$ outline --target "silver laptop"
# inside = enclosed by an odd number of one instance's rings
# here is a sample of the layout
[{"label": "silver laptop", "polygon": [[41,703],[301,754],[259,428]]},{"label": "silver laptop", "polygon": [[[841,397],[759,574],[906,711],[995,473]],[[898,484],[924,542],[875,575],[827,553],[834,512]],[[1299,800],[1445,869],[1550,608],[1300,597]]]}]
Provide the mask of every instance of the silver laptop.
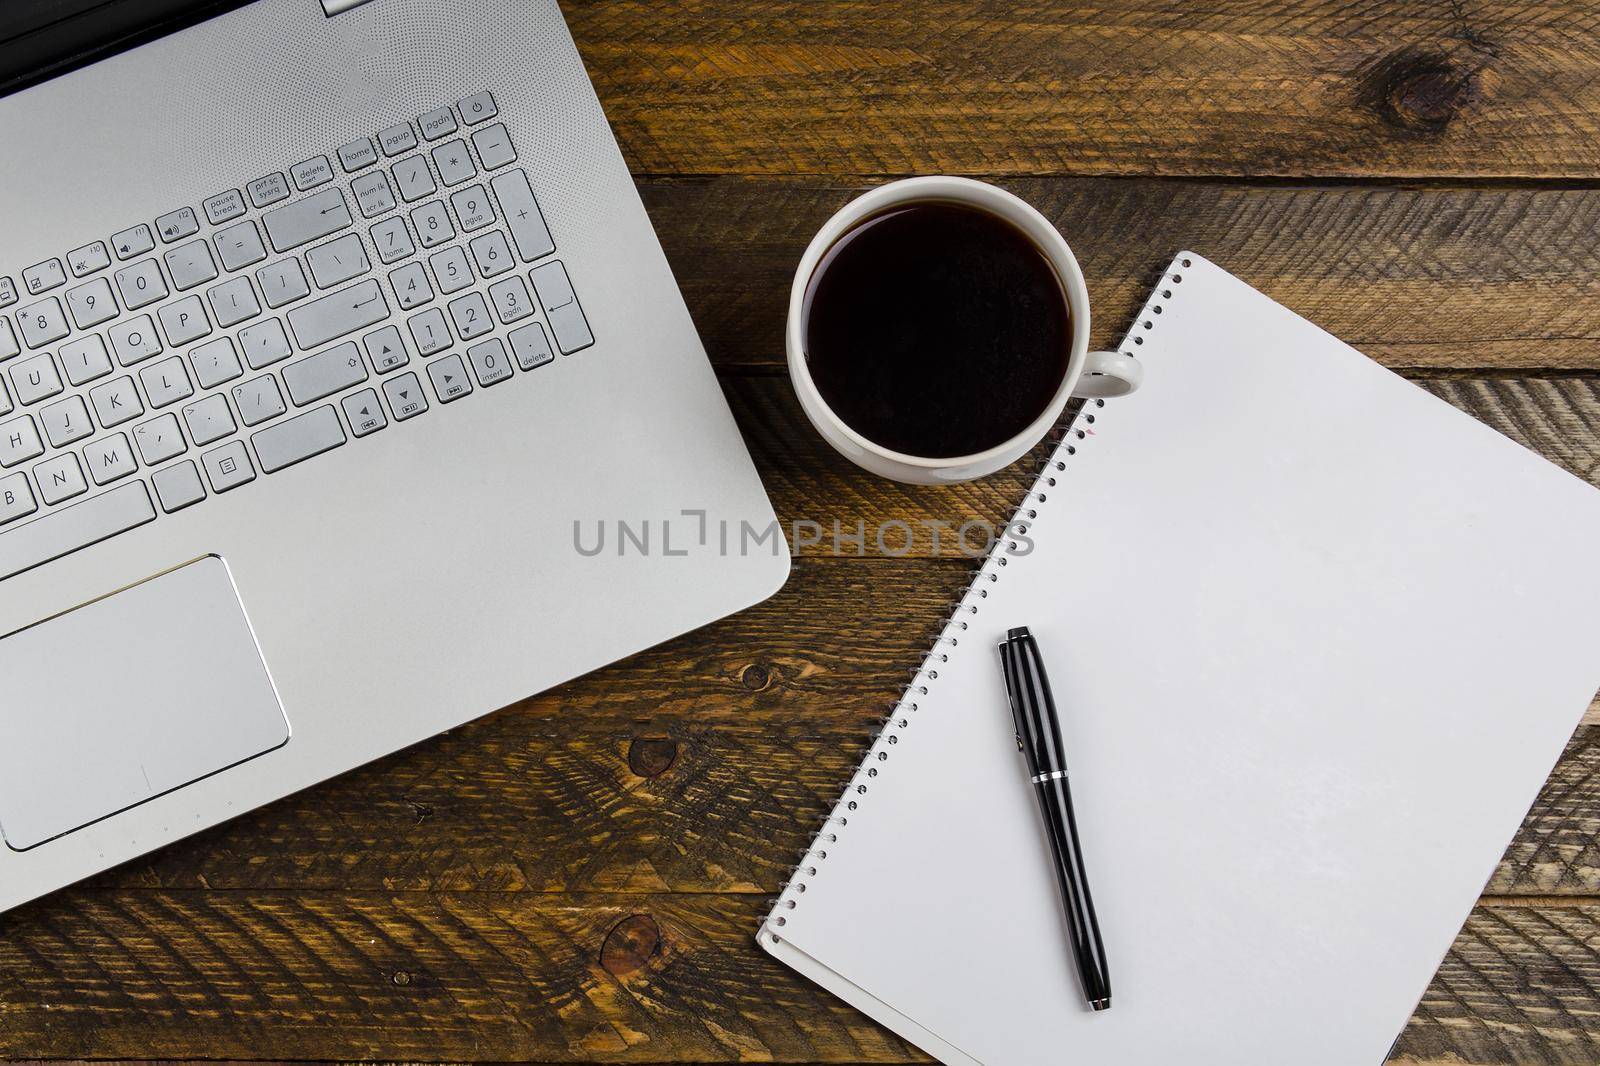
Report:
[{"label": "silver laptop", "polygon": [[786,580],[788,550],[554,0],[263,0],[0,100],[0,904],[13,906],[761,600]]}]

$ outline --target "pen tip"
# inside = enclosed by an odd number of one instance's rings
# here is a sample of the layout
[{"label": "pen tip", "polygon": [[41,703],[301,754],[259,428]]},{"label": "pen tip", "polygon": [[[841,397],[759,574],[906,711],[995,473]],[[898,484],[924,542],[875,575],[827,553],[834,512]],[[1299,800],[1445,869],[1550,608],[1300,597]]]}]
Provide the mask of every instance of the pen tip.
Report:
[{"label": "pen tip", "polygon": [[1019,639],[1029,637],[1030,633],[1028,627],[1015,627],[1008,630],[1007,639]]},{"label": "pen tip", "polygon": [[1090,1005],[1094,1011],[1101,1011],[1109,1009],[1111,1005],[1110,996],[1100,999],[1091,1000]]}]

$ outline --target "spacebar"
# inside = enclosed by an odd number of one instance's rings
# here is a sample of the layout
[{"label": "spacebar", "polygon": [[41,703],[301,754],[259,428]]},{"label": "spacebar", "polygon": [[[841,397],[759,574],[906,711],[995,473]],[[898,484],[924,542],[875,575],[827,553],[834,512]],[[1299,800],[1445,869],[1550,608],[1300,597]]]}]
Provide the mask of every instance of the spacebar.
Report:
[{"label": "spacebar", "polygon": [[0,581],[152,521],[157,516],[147,490],[141,481],[132,483],[0,533]]}]

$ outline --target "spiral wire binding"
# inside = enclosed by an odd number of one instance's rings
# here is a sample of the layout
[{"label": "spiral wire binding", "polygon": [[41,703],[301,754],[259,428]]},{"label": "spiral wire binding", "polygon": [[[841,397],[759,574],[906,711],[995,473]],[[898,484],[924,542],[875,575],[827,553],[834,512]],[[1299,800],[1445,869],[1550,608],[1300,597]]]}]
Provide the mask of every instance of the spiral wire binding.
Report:
[{"label": "spiral wire binding", "polygon": [[[938,679],[938,667],[950,658],[944,647],[956,647],[969,624],[961,615],[975,615],[1007,562],[1007,551],[1019,547],[1015,540],[1003,545],[1012,530],[1025,535],[1049,497],[1069,459],[1077,454],[1078,443],[1085,440],[1105,403],[1103,399],[1086,400],[1070,424],[1054,428],[1046,438],[1052,448],[1005,529],[1007,535],[997,538],[960,597],[948,604],[952,615],[931,635],[931,643],[921,665],[908,671],[911,679],[904,693],[870,734],[861,764],[808,847],[800,851],[768,913],[758,923],[758,935],[767,934],[773,944],[783,940],[778,930],[787,924],[786,912],[793,911],[828,855],[827,847],[839,841],[839,830],[849,826],[849,813],[858,810],[876,778],[918,711],[918,702]],[[1193,266],[1189,253],[1181,253],[1171,263],[1120,346],[1123,354],[1132,356],[1145,339],[1183,279],[1180,270]]]}]

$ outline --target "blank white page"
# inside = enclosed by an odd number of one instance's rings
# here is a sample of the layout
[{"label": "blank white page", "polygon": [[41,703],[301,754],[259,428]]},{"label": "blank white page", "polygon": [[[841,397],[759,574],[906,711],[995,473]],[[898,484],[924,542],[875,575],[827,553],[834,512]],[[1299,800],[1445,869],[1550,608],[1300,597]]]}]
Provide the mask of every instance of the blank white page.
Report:
[{"label": "blank white page", "polygon": [[[1082,417],[1034,523],[1032,554],[988,561],[956,617],[969,625],[931,661],[870,756],[832,820],[761,934],[765,946],[942,1056],[990,1065],[1279,1063],[1379,1063],[1397,1037],[1600,682],[1600,493],[1419,389],[1192,253],[1180,254],[1136,324],[1145,388]],[[1062,716],[1081,838],[1110,963],[1112,1010],[1089,1013],[1077,984],[1039,814],[1014,741],[994,646],[1009,626],[1030,625],[1042,646]]]}]

